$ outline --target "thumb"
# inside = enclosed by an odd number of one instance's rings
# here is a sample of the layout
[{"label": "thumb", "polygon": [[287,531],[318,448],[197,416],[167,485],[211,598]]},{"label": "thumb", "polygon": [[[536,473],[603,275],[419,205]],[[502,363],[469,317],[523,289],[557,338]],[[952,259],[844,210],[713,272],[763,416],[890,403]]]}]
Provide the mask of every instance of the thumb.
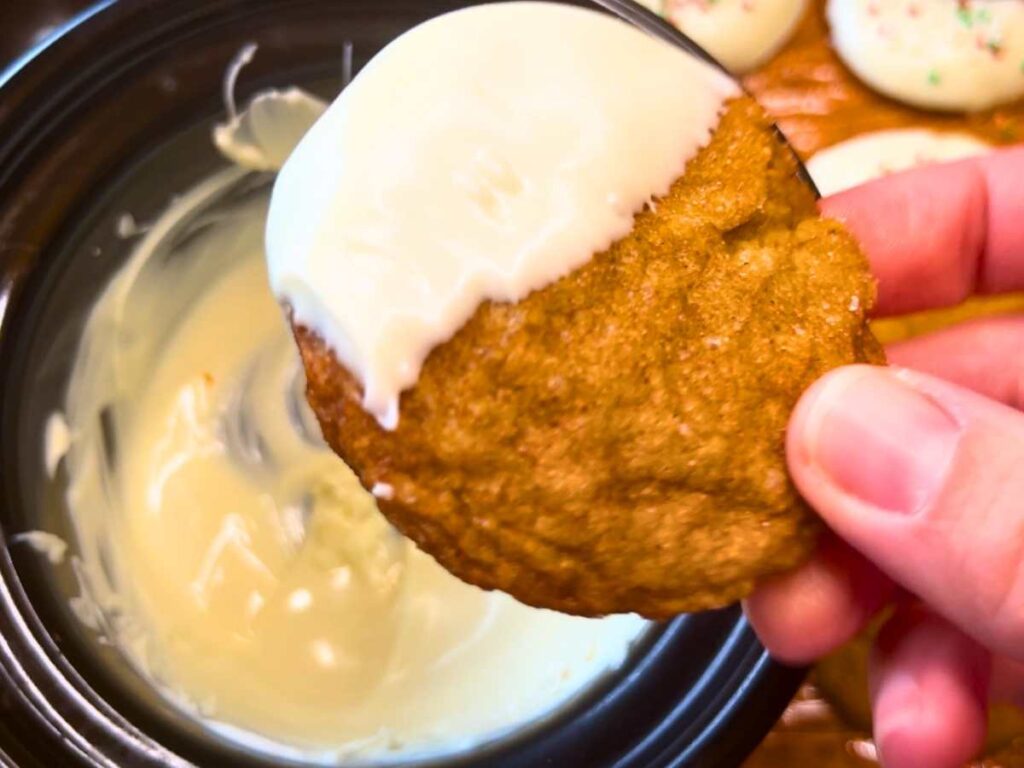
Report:
[{"label": "thumb", "polygon": [[835,370],[816,383],[802,398],[791,419],[787,442],[790,471],[801,493],[835,531],[891,577],[989,648],[1024,661],[1024,414],[949,383],[904,369],[853,366]]}]

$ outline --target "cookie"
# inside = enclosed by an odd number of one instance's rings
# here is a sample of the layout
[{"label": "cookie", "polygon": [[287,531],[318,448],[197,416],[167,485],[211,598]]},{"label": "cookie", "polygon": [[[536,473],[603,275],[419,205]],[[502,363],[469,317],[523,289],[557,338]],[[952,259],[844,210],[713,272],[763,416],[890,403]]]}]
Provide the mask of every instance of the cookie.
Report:
[{"label": "cookie", "polygon": [[583,615],[635,612],[654,619],[726,605],[748,594],[760,578],[799,565],[814,547],[819,525],[787,477],[783,437],[790,412],[806,387],[828,370],[847,363],[885,361],[865,321],[875,295],[865,259],[841,224],[819,218],[813,193],[798,177],[795,159],[755,102],[744,96],[730,102],[713,137],[664,197],[636,216],[633,231],[588,263],[516,303],[485,302],[453,337],[429,353],[416,384],[402,394],[400,422],[390,431],[363,410],[361,386],[316,333],[298,324],[294,328],[307,376],[307,395],[329,444],[377,496],[380,509],[397,528],[459,578],[487,589],[499,589],[530,605]]}]

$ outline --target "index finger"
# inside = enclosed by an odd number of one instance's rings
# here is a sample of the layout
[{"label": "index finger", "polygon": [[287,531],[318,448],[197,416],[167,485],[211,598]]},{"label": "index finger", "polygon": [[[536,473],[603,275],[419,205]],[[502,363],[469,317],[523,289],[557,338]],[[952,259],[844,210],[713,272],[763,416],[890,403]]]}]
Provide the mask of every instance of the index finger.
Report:
[{"label": "index finger", "polygon": [[1024,289],[1024,146],[958,162],[926,167],[880,179],[820,201],[823,214],[843,221],[862,245],[878,282],[877,315],[889,315],[953,305],[976,293],[999,293]]}]

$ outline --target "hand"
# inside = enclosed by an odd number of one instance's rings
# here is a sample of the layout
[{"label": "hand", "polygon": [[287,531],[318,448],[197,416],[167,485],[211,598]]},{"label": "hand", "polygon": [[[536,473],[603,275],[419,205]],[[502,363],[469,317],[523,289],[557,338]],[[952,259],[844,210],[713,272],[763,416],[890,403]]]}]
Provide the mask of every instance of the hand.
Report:
[{"label": "hand", "polygon": [[[767,648],[784,662],[808,663],[848,641],[886,604],[896,605],[873,650],[870,681],[876,743],[887,768],[940,768],[962,765],[981,747],[989,695],[1024,703],[1024,412],[1024,316],[982,319],[890,347],[891,369],[850,366],[827,374],[804,395],[792,417],[787,439],[788,466],[798,489],[832,529],[809,564],[764,584],[747,602],[746,611]],[[843,220],[861,241],[879,283],[878,314],[887,315],[955,304],[972,295],[1024,290],[1024,147],[954,164],[925,168],[874,182],[821,202],[824,214]]]}]

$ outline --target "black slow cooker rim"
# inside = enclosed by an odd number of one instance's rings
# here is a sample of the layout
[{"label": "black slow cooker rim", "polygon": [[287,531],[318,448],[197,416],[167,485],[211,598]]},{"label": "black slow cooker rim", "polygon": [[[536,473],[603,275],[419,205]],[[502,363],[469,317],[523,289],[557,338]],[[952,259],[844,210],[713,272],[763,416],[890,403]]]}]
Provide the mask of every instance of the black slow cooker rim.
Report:
[{"label": "black slow cooker rim", "polygon": [[[97,694],[66,659],[32,605],[7,546],[0,549],[0,686],[11,710],[0,727],[0,760],[12,765],[126,765],[185,765],[182,759],[153,740]],[[683,696],[643,741],[614,764],[639,765],[631,756],[655,766],[738,764],[765,735],[803,680],[804,670],[788,668],[769,659],[738,608],[696,616],[681,617],[667,627],[654,645],[667,644],[702,627],[712,627],[727,638],[705,676],[701,700]],[[109,78],[109,64],[118,57],[130,59],[153,41],[131,39],[69,75],[63,65],[78,51],[86,49],[96,30],[110,31],[158,8],[164,10],[163,24],[152,26],[153,38],[185,33],[191,23],[224,15],[255,13],[271,3],[220,0],[199,4],[185,0],[147,0],[131,3],[104,0],[69,21],[0,74],[0,211],[12,209],[4,191],[29,165],[35,149],[46,140],[48,125],[60,123],[60,116],[88,97],[93,87]],[[7,331],[24,298],[21,255],[4,249],[5,217],[0,214],[0,358],[11,362],[16,339]],[[689,41],[655,15],[628,0],[594,0],[599,4],[676,44],[694,50]],[[0,373],[1,424],[6,433],[16,410],[9,397],[11,364]],[[24,747],[26,733],[48,734],[53,754],[29,753]],[[0,541],[7,545],[11,532],[0,523]],[[4,476],[0,473],[0,498],[4,498]],[[693,714],[698,704],[703,708],[703,717]]]}]

